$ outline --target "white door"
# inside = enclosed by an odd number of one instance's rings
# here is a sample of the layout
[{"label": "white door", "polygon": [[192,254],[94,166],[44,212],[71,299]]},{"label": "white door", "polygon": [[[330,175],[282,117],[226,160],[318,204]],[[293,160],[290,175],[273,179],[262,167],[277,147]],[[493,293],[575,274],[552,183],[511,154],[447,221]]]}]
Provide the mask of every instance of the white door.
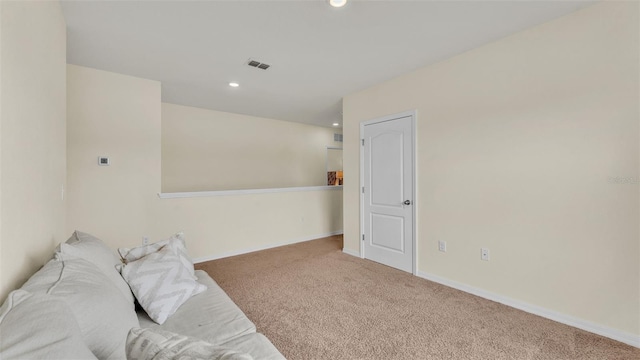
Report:
[{"label": "white door", "polygon": [[408,272],[414,272],[414,249],[413,222],[414,216],[413,181],[414,177],[413,144],[413,114],[376,120],[361,125],[363,154],[362,158],[363,184],[362,194],[363,222],[363,250],[365,258]]}]

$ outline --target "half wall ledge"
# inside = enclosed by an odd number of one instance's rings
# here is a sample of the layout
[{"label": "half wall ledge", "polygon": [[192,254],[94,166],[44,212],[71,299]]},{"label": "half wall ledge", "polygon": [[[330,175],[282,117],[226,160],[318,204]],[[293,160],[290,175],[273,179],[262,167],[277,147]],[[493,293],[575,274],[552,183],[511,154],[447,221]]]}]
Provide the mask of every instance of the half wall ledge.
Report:
[{"label": "half wall ledge", "polygon": [[343,186],[342,185],[332,186],[328,186],[323,186],[294,187],[278,188],[256,189],[227,190],[213,191],[184,192],[158,193],[158,197],[162,199],[189,198],[202,197],[225,196],[257,194],[277,193],[294,192],[321,191],[329,191],[342,190]]}]

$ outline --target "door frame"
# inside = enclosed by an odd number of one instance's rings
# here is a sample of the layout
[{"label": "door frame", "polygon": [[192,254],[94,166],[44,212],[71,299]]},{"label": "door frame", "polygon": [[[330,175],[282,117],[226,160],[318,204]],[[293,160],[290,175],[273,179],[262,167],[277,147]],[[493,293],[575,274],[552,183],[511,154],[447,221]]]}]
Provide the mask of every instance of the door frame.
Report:
[{"label": "door frame", "polygon": [[364,230],[364,198],[362,190],[364,186],[364,170],[365,172],[363,144],[365,126],[368,125],[394,120],[400,118],[407,117],[411,117],[412,141],[412,169],[413,175],[411,178],[413,199],[411,199],[413,208],[412,215],[412,248],[413,252],[412,265],[412,274],[417,276],[417,224],[416,222],[418,209],[417,208],[417,165],[416,148],[417,144],[416,127],[417,110],[410,110],[360,122],[359,151],[360,149],[360,174],[359,185],[360,189],[358,189],[360,201],[360,232],[359,236],[360,248],[360,258],[365,259],[365,250],[363,242]]}]

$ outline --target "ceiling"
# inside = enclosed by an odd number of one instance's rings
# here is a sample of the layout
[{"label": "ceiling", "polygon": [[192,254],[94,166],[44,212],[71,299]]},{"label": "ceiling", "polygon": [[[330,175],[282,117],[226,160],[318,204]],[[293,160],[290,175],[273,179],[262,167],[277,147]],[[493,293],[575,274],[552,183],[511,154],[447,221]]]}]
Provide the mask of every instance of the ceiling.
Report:
[{"label": "ceiling", "polygon": [[[323,126],[341,122],[342,97],[394,77],[445,59],[535,25],[569,13],[593,3],[582,1],[351,1],[343,8],[331,8],[326,0],[271,1],[61,1],[68,29],[67,59],[69,63],[160,81],[162,85],[162,101],[222,111]],[[245,65],[250,58],[272,65],[267,71]],[[232,81],[241,84],[236,89],[227,85]]]}]

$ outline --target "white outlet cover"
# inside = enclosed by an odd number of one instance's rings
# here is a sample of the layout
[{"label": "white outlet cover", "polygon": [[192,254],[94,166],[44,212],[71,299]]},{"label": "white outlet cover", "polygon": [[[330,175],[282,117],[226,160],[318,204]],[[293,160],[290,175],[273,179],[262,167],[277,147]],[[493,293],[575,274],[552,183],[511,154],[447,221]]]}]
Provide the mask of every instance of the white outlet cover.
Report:
[{"label": "white outlet cover", "polygon": [[447,250],[446,245],[446,241],[438,241],[438,247],[439,251],[444,252],[448,251]]},{"label": "white outlet cover", "polygon": [[490,253],[489,249],[485,248],[481,248],[481,260],[488,261],[490,260]]}]

